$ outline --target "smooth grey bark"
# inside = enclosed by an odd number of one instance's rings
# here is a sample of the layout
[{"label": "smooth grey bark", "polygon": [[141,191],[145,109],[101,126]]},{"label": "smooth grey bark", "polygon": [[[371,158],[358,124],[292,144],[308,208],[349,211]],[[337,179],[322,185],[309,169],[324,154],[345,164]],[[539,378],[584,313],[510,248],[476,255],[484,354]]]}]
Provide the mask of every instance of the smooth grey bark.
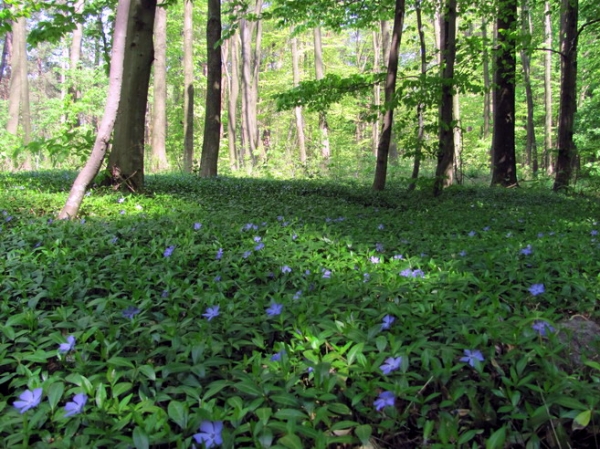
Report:
[{"label": "smooth grey bark", "polygon": [[132,0],[126,40],[124,69],[121,93],[121,100],[115,125],[113,143],[108,161],[108,175],[109,182],[115,189],[123,188],[133,192],[143,191],[144,185],[144,152],[147,104],[151,69],[154,57],[153,44],[153,30],[157,0]]},{"label": "smooth grey bark", "polygon": [[[298,143],[299,158],[302,165],[305,165],[307,160],[306,147],[304,129],[304,123],[302,107],[297,105],[294,109],[295,121]],[[299,57],[297,38],[294,36],[291,40],[292,62],[293,81],[294,87],[298,86],[300,80]]]},{"label": "smooth grey bark", "polygon": [[[545,168],[548,175],[554,174],[554,165],[552,159],[553,137],[553,115],[552,92],[552,51],[546,51],[544,55],[544,101],[545,107],[544,130],[544,155],[543,159]],[[544,16],[544,24],[545,46],[548,50],[552,48],[552,25],[550,4],[549,0],[545,1]]]},{"label": "smooth grey bark", "polygon": [[9,31],[5,33],[5,37],[3,45],[3,49],[2,54],[0,60],[0,85],[2,82],[5,78],[10,78],[10,56],[12,53],[12,32]]},{"label": "smooth grey bark", "polygon": [[483,121],[482,138],[487,139],[490,133],[492,92],[490,73],[490,64],[487,37],[487,23],[484,18],[481,25],[482,41],[483,76],[484,88]]},{"label": "smooth grey bark", "polygon": [[184,172],[191,173],[193,168],[194,148],[194,78],[193,55],[193,0],[184,0],[183,48],[183,59],[184,81],[183,98],[184,96],[183,115],[184,140],[183,169]]},{"label": "smooth grey bark", "polygon": [[[83,35],[83,24],[78,22],[75,27],[72,34],[72,39],[69,54],[69,66],[71,77],[71,82],[68,90],[73,102],[77,102],[80,98],[81,94],[74,78],[75,72],[78,68],[79,62],[81,58],[81,51]],[[75,4],[75,9],[76,13],[82,13],[84,6],[84,0],[78,0]],[[80,117],[75,118],[75,126],[80,126],[81,122]]]},{"label": "smooth grey bark", "polygon": [[462,134],[461,117],[460,94],[454,91],[453,96],[453,130],[454,150],[453,171],[454,181],[459,184],[462,184],[462,153],[463,143]]},{"label": "smooth grey bark", "polygon": [[399,55],[399,50],[401,42],[404,21],[405,5],[405,0],[395,0],[394,23],[392,33],[392,39],[390,47],[388,65],[384,91],[386,111],[384,115],[381,135],[378,147],[377,157],[373,189],[379,191],[384,190],[387,176],[387,165],[392,133],[394,106],[394,100],[396,85]]},{"label": "smooth grey bark", "polygon": [[492,144],[492,175],[491,186],[497,185],[505,187],[517,186],[517,180],[515,146],[515,94],[516,48],[515,35],[517,28],[517,14],[518,0],[501,0],[498,5],[497,20],[497,44],[495,52],[494,103],[494,109],[493,114],[494,118]]},{"label": "smooth grey bark", "polygon": [[[324,67],[322,49],[322,43],[321,28],[317,27],[313,29],[314,56],[315,66],[315,79],[320,80],[324,78]],[[320,145],[320,153],[323,160],[328,161],[331,155],[330,151],[329,136],[329,131],[326,114],[325,112],[319,112]]]},{"label": "smooth grey bark", "polygon": [[443,5],[443,10],[440,15],[440,33],[441,71],[441,97],[439,115],[439,144],[437,158],[437,164],[433,190],[434,196],[440,195],[445,187],[453,183],[454,140],[453,119],[453,90],[454,68],[456,49],[456,0],[446,0]]},{"label": "smooth grey bark", "polygon": [[[521,61],[523,72],[523,81],[525,89],[527,109],[526,130],[526,163],[532,170],[533,175],[536,176],[538,171],[538,165],[537,148],[535,132],[534,113],[534,105],[533,92],[531,82],[531,71],[530,58],[527,50],[523,47],[520,51]],[[521,30],[524,35],[532,35],[533,31],[531,23],[531,14],[528,8],[527,0],[521,0]]]},{"label": "smooth grey bark", "polygon": [[166,112],[167,104],[167,63],[166,56],[167,34],[167,9],[163,7],[157,7],[156,11],[154,29],[154,47],[155,57],[153,67],[153,91],[154,95],[152,113],[151,152],[151,167],[153,171],[161,171],[168,168],[168,161],[166,151],[166,144],[167,122]]},{"label": "smooth grey bark", "polygon": [[21,72],[21,66],[23,62],[22,52],[21,37],[23,34],[22,28],[24,25],[24,17],[12,23],[12,38],[11,73],[9,91],[8,116],[6,129],[9,133],[17,135],[20,118],[21,82],[22,84]]},{"label": "smooth grey bark", "polygon": [[200,171],[200,177],[212,177],[217,176],[218,166],[218,160],[221,132],[221,96],[222,92],[221,81],[222,77],[221,36],[221,7],[220,0],[208,0],[206,35],[207,39],[207,88],[205,110],[205,122]]},{"label": "smooth grey bark", "polygon": [[[375,157],[377,154],[377,148],[379,140],[380,112],[379,112],[381,92],[381,87],[379,83],[376,83],[373,87],[373,104],[375,108],[375,112],[376,116],[372,124],[372,128],[371,132],[372,136],[371,140],[372,152]],[[372,31],[373,55],[373,72],[377,73],[380,71],[381,49],[380,34],[376,31]]]},{"label": "smooth grey bark", "polygon": [[95,141],[91,154],[82,170],[78,175],[70,191],[67,201],[58,216],[59,219],[71,219],[76,217],[82,203],[87,186],[92,182],[99,170],[108,148],[121,98],[121,92],[128,18],[131,0],[119,0],[117,8],[113,36],[113,43],[111,57],[111,63],[109,75],[109,84],[104,114]]},{"label": "smooth grey bark", "polygon": [[[239,36],[237,31],[228,41],[228,53],[230,56],[230,64],[224,64],[228,83],[228,139],[230,166],[233,169],[237,169],[243,166],[243,156],[242,151],[238,152],[236,139],[238,132],[237,126],[239,89],[239,61],[238,57],[239,45]],[[232,69],[229,71],[229,66]]]}]

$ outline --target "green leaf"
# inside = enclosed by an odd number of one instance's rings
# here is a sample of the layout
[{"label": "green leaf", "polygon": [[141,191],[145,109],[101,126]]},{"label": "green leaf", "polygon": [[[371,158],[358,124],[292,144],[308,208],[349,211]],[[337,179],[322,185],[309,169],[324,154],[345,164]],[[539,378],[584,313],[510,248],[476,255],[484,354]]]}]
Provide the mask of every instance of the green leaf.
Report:
[{"label": "green leaf", "polygon": [[182,430],[186,430],[188,422],[188,413],[184,405],[177,401],[171,401],[168,406],[168,414],[171,419],[176,423],[177,423]]},{"label": "green leaf", "polygon": [[235,388],[237,388],[240,392],[245,393],[252,396],[261,396],[263,395],[263,391],[255,384],[248,380],[245,380],[236,384],[235,383]]},{"label": "green leaf", "polygon": [[586,410],[580,413],[574,418],[572,426],[573,430],[579,430],[583,429],[588,426],[589,423],[591,419],[592,414],[592,410]]},{"label": "green leaf", "polygon": [[328,404],[328,409],[334,413],[341,415],[349,415],[353,412],[349,409],[349,407],[344,404],[340,403],[331,403],[333,404]]},{"label": "green leaf", "polygon": [[370,444],[370,439],[372,432],[372,427],[369,425],[361,425],[356,427],[355,432],[356,436],[360,439],[362,446],[366,446]]},{"label": "green leaf", "polygon": [[143,365],[138,368],[140,372],[146,376],[149,380],[155,381],[156,379],[156,375],[155,371],[153,367],[149,365]]},{"label": "green leaf", "polygon": [[289,420],[298,419],[302,420],[307,418],[307,415],[303,412],[299,410],[293,409],[281,409],[276,412],[274,416],[279,419],[284,420]]},{"label": "green leaf", "polygon": [[55,382],[49,387],[48,392],[48,401],[52,410],[55,409],[63,394],[64,390],[64,383],[60,382]]},{"label": "green leaf", "polygon": [[299,437],[293,434],[288,434],[278,440],[278,444],[279,443],[287,448],[294,449],[304,449],[304,447]]},{"label": "green leaf", "polygon": [[133,363],[129,360],[125,358],[121,357],[111,357],[107,362],[108,365],[120,366],[123,367],[134,368],[134,367]]},{"label": "green leaf", "polygon": [[149,440],[147,434],[138,426],[136,426],[133,432],[133,442],[136,449],[149,449]]},{"label": "green leaf", "polygon": [[504,426],[494,432],[486,442],[486,449],[503,449],[506,437],[506,429]]},{"label": "green leaf", "polygon": [[350,349],[348,353],[347,358],[348,365],[349,365],[353,364],[357,356],[357,355],[362,353],[364,347],[364,343],[358,343]]}]

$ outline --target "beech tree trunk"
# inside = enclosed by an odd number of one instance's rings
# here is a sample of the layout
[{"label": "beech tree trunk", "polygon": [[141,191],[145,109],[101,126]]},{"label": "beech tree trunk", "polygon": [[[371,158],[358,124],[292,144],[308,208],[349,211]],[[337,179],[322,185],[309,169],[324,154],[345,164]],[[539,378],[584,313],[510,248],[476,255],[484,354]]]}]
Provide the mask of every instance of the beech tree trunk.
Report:
[{"label": "beech tree trunk", "polygon": [[132,192],[141,192],[144,187],[144,151],[147,103],[151,69],[154,57],[153,44],[153,30],[157,0],[132,0],[126,40],[125,57],[121,95],[117,120],[115,124],[113,143],[108,162],[108,173],[111,185],[115,188],[127,189]]},{"label": "beech tree trunk", "polygon": [[[553,115],[552,92],[552,51],[545,51],[544,58],[544,95],[545,111],[544,128],[545,132],[544,147],[544,165],[548,175],[554,174],[554,167],[552,155],[553,145]],[[548,50],[552,48],[552,25],[550,3],[548,0],[545,3],[544,18],[545,46]]]},{"label": "beech tree trunk", "polygon": [[[372,124],[372,128],[371,132],[372,136],[371,140],[372,152],[374,156],[377,156],[377,150],[379,139],[380,113],[379,111],[381,87],[379,83],[376,83],[373,87],[373,104],[375,108],[375,112],[376,116]],[[373,53],[373,72],[377,74],[380,70],[381,51],[380,34],[376,31],[372,31]]]},{"label": "beech tree trunk", "polygon": [[[301,165],[305,165],[307,159],[304,128],[304,122],[302,109],[301,105],[294,108],[294,109],[298,143],[299,157]],[[298,52],[297,37],[293,37],[291,40],[292,61],[293,83],[295,88],[299,84],[300,80],[299,58],[300,56]]]},{"label": "beech tree trunk", "polygon": [[[313,31],[314,44],[315,76],[316,80],[320,80],[324,78],[324,67],[322,51],[322,44],[321,31],[320,27],[316,27]],[[326,114],[325,112],[319,112],[319,127],[321,136],[320,149],[321,157],[325,162],[329,160],[330,156],[329,132]]]},{"label": "beech tree trunk", "polygon": [[576,97],[578,34],[577,28],[578,16],[578,0],[562,0],[561,7],[561,26],[560,35],[561,61],[561,82],[558,133],[558,150],[555,173],[554,191],[562,191],[568,187],[571,178],[573,161],[576,156],[576,149],[573,139],[574,118],[576,111]]},{"label": "beech tree trunk", "polygon": [[183,48],[184,91],[183,89],[184,101],[183,113],[184,141],[183,171],[187,173],[191,173],[193,168],[194,148],[194,84],[193,49],[193,0],[184,0]]},{"label": "beech tree trunk", "polygon": [[154,98],[152,116],[151,151],[151,166],[153,171],[161,171],[168,168],[168,161],[166,151],[166,144],[167,122],[166,112],[167,104],[167,71],[166,56],[167,34],[167,9],[163,7],[157,7],[155,16],[154,35],[154,47],[155,51],[154,68],[154,86],[153,84]]},{"label": "beech tree trunk", "polygon": [[455,41],[456,35],[456,0],[446,0],[441,13],[440,28],[440,45],[442,64],[442,73],[441,77],[442,87],[442,94],[439,115],[439,147],[438,151],[436,173],[433,192],[435,197],[440,195],[445,187],[453,183],[454,140],[453,119],[453,88],[454,68],[456,49]]},{"label": "beech tree trunk", "polygon": [[205,123],[200,171],[200,177],[212,177],[217,176],[221,126],[221,95],[222,63],[220,42],[221,38],[221,7],[220,0],[208,0],[207,24],[206,28],[207,44],[207,89],[205,111]]},{"label": "beech tree trunk", "polygon": [[[534,102],[531,81],[531,71],[529,55],[524,47],[520,52],[524,80],[523,78],[526,95],[527,110],[526,131],[526,163],[532,170],[533,175],[536,176],[538,171],[537,149],[535,133],[534,114]],[[524,35],[533,35],[533,30],[531,24],[531,15],[526,0],[521,0],[521,28]]]},{"label": "beech tree trunk", "polygon": [[[239,47],[239,36],[237,30],[234,35],[228,40],[228,53],[230,56],[230,64],[224,64],[225,69],[228,82],[228,139],[230,166],[234,170],[243,166],[243,153],[237,149],[237,137],[238,133],[237,126],[237,113],[239,93],[239,61],[238,57]],[[229,71],[229,66],[232,69]]]},{"label": "beech tree trunk", "polygon": [[514,36],[517,28],[517,10],[518,4],[517,0],[503,0],[499,2],[497,22],[498,33],[495,60],[495,82],[496,88],[494,92],[494,117],[492,147],[492,175],[491,186],[498,185],[506,187],[517,186],[516,160],[515,153],[515,92],[516,52]]},{"label": "beech tree trunk", "polygon": [[104,114],[95,141],[91,154],[84,167],[77,177],[70,191],[67,201],[58,216],[59,219],[71,219],[76,217],[84,197],[86,188],[93,180],[99,171],[109,145],[121,98],[121,92],[128,18],[130,11],[131,0],[119,0],[117,7],[113,36],[113,41],[107,98]]},{"label": "beech tree trunk", "polygon": [[384,91],[386,110],[383,119],[383,125],[377,153],[377,157],[373,189],[377,191],[384,190],[387,176],[387,167],[393,124],[394,100],[396,85],[399,54],[399,50],[401,42],[404,21],[405,5],[405,0],[395,0],[394,23],[392,33],[392,39],[390,47],[387,73]]},{"label": "beech tree trunk", "polygon": [[483,116],[483,121],[482,138],[487,140],[490,130],[491,114],[492,90],[490,78],[490,66],[487,37],[487,24],[484,18],[481,25],[482,40],[483,40],[482,46],[483,68],[484,93]]}]

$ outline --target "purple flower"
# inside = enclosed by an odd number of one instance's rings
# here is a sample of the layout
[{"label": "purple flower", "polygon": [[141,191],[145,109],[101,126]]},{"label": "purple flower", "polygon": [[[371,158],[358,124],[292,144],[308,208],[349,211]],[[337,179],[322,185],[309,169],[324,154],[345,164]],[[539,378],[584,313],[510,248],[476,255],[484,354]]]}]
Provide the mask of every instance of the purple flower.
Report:
[{"label": "purple flower", "polygon": [[218,275],[214,277],[214,281],[216,282],[220,282],[222,278],[221,275]]},{"label": "purple flower", "polygon": [[417,277],[422,278],[425,276],[423,270],[419,269],[414,269],[412,273],[412,277],[417,278]]},{"label": "purple flower", "polygon": [[394,406],[395,402],[395,396],[392,392],[388,391],[383,391],[385,392],[380,393],[378,397],[374,402],[374,404],[376,411],[380,411],[384,408],[390,406]]},{"label": "purple flower", "polygon": [[122,313],[123,317],[130,319],[133,319],[136,315],[140,313],[140,309],[136,307],[132,306],[128,306]]},{"label": "purple flower", "polygon": [[260,242],[262,243],[260,243],[254,247],[255,252],[256,251],[259,251],[263,249],[265,247],[264,243]]},{"label": "purple flower", "polygon": [[41,398],[43,390],[42,388],[37,388],[31,391],[27,390],[19,395],[19,400],[13,403],[14,407],[18,409],[21,414],[22,414],[28,410],[36,407],[41,402]]},{"label": "purple flower", "polygon": [[124,203],[125,199],[126,198],[122,197],[120,198],[116,201],[120,204]]},{"label": "purple flower", "polygon": [[378,227],[379,230],[383,230],[384,229],[384,225],[383,224],[379,224]]},{"label": "purple flower", "polygon": [[112,244],[116,244],[118,240],[118,236],[117,238],[116,236],[112,238],[110,242]]},{"label": "purple flower", "polygon": [[262,238],[260,236],[256,236],[253,238],[254,242],[258,243],[261,242]]},{"label": "purple flower", "polygon": [[66,403],[65,408],[66,414],[65,412],[65,417],[69,417],[81,413],[88,399],[86,395],[82,393],[74,395],[73,401]]},{"label": "purple flower", "polygon": [[395,317],[390,315],[386,315],[385,317],[384,315],[383,321],[381,325],[381,330],[385,330],[390,329],[390,328],[392,324],[395,320],[396,319]]},{"label": "purple flower", "polygon": [[590,233],[591,236],[596,236],[598,235],[598,231],[596,230],[592,230]]},{"label": "purple flower", "polygon": [[322,277],[326,279],[328,279],[330,278],[332,273],[331,272],[330,270],[325,269],[324,268]]},{"label": "purple flower", "polygon": [[375,264],[379,264],[380,262],[380,258],[375,256],[371,256],[370,259],[371,263]]},{"label": "purple flower", "polygon": [[221,259],[223,255],[223,248],[219,248],[219,250],[217,252],[216,256],[216,260],[221,260]]},{"label": "purple flower", "polygon": [[468,234],[469,237],[474,237],[476,234],[476,232],[474,231],[470,231]]},{"label": "purple flower", "polygon": [[370,279],[370,274],[368,273],[364,273],[363,276],[363,282],[368,282]]},{"label": "purple flower", "polygon": [[292,240],[296,240],[298,236],[297,235],[295,232],[293,235],[292,233]]},{"label": "purple flower", "polygon": [[175,245],[171,245],[166,248],[163,254],[164,257],[167,258],[171,256],[175,248]]},{"label": "purple flower", "polygon": [[532,248],[530,244],[529,243],[526,247],[520,250],[520,254],[524,255],[528,255],[532,254]]},{"label": "purple flower", "polygon": [[387,375],[396,370],[399,369],[402,362],[402,357],[400,357],[394,358],[390,357],[385,360],[384,364],[381,365],[380,368],[384,375]]},{"label": "purple flower", "polygon": [[465,257],[467,254],[468,253],[464,250],[463,250],[459,252],[459,254],[461,257]]},{"label": "purple flower", "polygon": [[201,315],[205,317],[206,317],[208,321],[209,321],[218,316],[219,316],[219,311],[220,305],[215,305],[217,306],[208,307],[205,313]]},{"label": "purple flower", "polygon": [[200,432],[192,436],[198,444],[204,444],[206,449],[221,445],[223,441],[222,438],[223,421],[203,421],[199,428]]},{"label": "purple flower", "polygon": [[482,354],[479,350],[471,350],[465,349],[464,351],[464,355],[465,356],[460,359],[461,362],[467,363],[471,366],[474,367],[476,361],[483,362],[484,358]]},{"label": "purple flower", "polygon": [[71,335],[67,337],[67,343],[61,343],[59,346],[59,352],[62,353],[67,353],[73,350],[75,346],[75,336]]},{"label": "purple flower", "polygon": [[412,277],[412,270],[409,268],[408,268],[398,273],[403,277]]},{"label": "purple flower", "polygon": [[121,210],[120,209],[119,214],[124,215],[125,214],[125,210]]},{"label": "purple flower", "polygon": [[490,226],[487,226],[483,228],[483,232],[484,231],[486,232],[490,230]]},{"label": "purple flower", "polygon": [[247,251],[243,253],[242,257],[245,259],[247,259],[252,253],[252,251]]},{"label": "purple flower", "polygon": [[285,274],[286,273],[290,273],[292,270],[289,266],[285,265],[281,268],[281,272]]},{"label": "purple flower", "polygon": [[194,223],[193,229],[196,230],[200,230],[202,226],[202,224],[198,222]]},{"label": "purple flower", "polygon": [[301,296],[302,294],[302,290],[298,290],[300,291],[297,291],[293,297],[294,300],[298,300]]},{"label": "purple flower", "polygon": [[379,252],[384,252],[384,245],[381,243],[376,243],[376,251]]},{"label": "purple flower", "polygon": [[284,304],[272,303],[271,306],[266,309],[266,312],[269,317],[271,317],[279,315],[282,313],[283,305]]},{"label": "purple flower", "polygon": [[534,284],[528,289],[531,294],[531,295],[536,296],[545,292],[545,289],[544,284]]},{"label": "purple flower", "polygon": [[161,294],[161,298],[167,298],[169,294],[169,292],[166,288]]},{"label": "purple flower", "polygon": [[403,259],[403,255],[399,254],[397,254],[393,256],[393,259],[396,260],[401,260]]},{"label": "purple flower", "polygon": [[283,350],[276,353],[271,356],[270,361],[280,361],[284,353],[286,352]]},{"label": "purple flower", "polygon": [[535,331],[541,336],[546,336],[548,331],[552,333],[555,332],[555,328],[552,326],[547,322],[542,320],[538,320],[533,323],[532,328]]}]

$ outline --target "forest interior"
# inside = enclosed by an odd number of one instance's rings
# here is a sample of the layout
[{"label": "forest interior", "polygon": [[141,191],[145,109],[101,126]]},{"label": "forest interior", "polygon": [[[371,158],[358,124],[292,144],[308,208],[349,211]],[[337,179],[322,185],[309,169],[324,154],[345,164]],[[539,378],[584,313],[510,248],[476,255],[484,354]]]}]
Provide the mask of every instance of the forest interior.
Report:
[{"label": "forest interior", "polygon": [[235,448],[600,448],[600,83],[600,3],[592,0],[72,0],[4,0],[0,6],[0,104],[0,442],[27,448]]}]

